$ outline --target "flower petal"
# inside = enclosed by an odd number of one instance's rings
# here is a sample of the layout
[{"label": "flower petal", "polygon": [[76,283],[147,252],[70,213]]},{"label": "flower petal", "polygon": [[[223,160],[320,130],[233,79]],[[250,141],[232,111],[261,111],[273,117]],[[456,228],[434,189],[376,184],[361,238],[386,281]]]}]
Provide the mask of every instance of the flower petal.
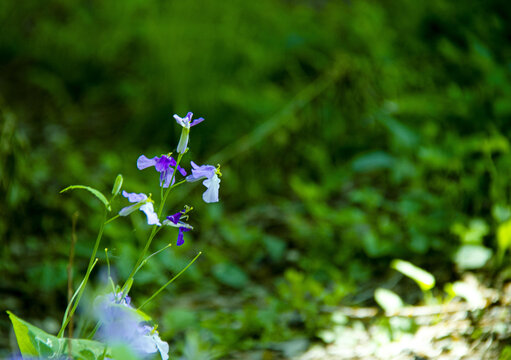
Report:
[{"label": "flower petal", "polygon": [[191,162],[192,168],[192,175],[189,176],[185,179],[189,182],[192,182],[197,181],[204,178],[211,178],[216,172],[215,166],[207,165],[197,166],[193,161]]},{"label": "flower petal", "polygon": [[180,172],[182,176],[186,176],[187,174],[186,170],[180,166],[177,167],[177,168],[179,172]]},{"label": "flower petal", "polygon": [[177,115],[178,114],[174,114],[173,116],[178,124],[184,127],[186,127],[185,120]]},{"label": "flower petal", "polygon": [[177,224],[179,221],[182,215],[182,212],[179,212],[172,215],[168,216],[167,215],[167,219],[171,221],[175,224]]},{"label": "flower petal", "polygon": [[203,200],[207,203],[211,203],[220,201],[219,200],[219,195],[218,197],[219,189],[219,185],[221,181],[219,177],[215,174],[212,177],[203,181],[203,185],[207,187],[207,189],[203,194]]},{"label": "flower petal", "polygon": [[148,202],[140,207],[140,210],[144,212],[145,213],[147,217],[147,221],[149,225],[156,225],[161,226],[161,224],[156,213],[155,214],[154,208],[152,202]]},{"label": "flower petal", "polygon": [[176,244],[178,246],[182,246],[180,245],[184,244],[184,232],[187,232],[191,230],[191,229],[184,227],[180,227],[179,230],[179,232]]},{"label": "flower petal", "polygon": [[153,166],[155,166],[156,162],[158,159],[158,157],[154,157],[151,159],[147,158],[145,155],[141,155],[137,160],[137,168],[140,170]]},{"label": "flower petal", "polygon": [[172,179],[173,181],[172,182],[173,185],[175,181],[175,178],[173,179],[172,178],[173,171],[173,170],[174,169],[170,168],[166,171],[161,173],[160,180],[160,186],[163,186],[163,188],[168,188]]},{"label": "flower petal", "polygon": [[155,164],[155,167],[158,172],[166,171],[166,170],[172,166],[175,166],[175,160],[171,157],[164,155],[163,154],[160,158],[156,158],[157,160]]},{"label": "flower petal", "polygon": [[161,355],[162,359],[163,360],[168,360],[169,358],[169,354],[168,356],[169,350],[169,344],[166,342],[161,340],[157,333],[155,331],[155,334],[153,334],[153,339],[157,348]]},{"label": "flower petal", "polygon": [[143,201],[147,199],[147,197],[145,194],[141,193],[128,193],[124,190],[123,189],[122,195],[127,198],[128,198],[129,202],[131,202],[131,203]]},{"label": "flower petal", "polygon": [[182,230],[180,228],[176,244],[178,246],[182,246],[180,245],[184,244],[184,235]]},{"label": "flower petal", "polygon": [[194,120],[190,123],[190,127],[194,126],[202,122],[203,120],[204,122],[204,118],[198,118]]}]

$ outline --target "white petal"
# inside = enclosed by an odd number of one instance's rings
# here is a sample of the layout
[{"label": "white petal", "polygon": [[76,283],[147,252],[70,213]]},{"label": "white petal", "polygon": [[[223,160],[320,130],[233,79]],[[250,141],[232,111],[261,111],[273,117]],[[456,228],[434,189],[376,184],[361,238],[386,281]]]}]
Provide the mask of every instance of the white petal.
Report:
[{"label": "white petal", "polygon": [[157,214],[155,213],[154,208],[152,202],[148,202],[140,207],[140,210],[144,212],[146,214],[148,223],[150,225],[156,225],[161,226],[161,224],[159,221]]},{"label": "white petal", "polygon": [[215,175],[209,179],[207,179],[203,181],[203,185],[207,187],[207,189],[203,194],[203,200],[207,203],[218,202],[219,200],[218,191],[219,193],[219,185],[221,181],[217,174],[213,174]]}]

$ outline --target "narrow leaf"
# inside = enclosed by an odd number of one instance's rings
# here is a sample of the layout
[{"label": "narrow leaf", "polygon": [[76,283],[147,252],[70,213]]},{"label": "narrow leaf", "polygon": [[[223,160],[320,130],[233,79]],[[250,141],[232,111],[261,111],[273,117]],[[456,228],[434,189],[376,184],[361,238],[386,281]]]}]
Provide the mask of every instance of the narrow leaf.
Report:
[{"label": "narrow leaf", "polygon": [[90,192],[94,195],[101,201],[102,201],[106,208],[110,211],[111,207],[106,197],[99,191],[91,187],[82,185],[72,185],[60,191],[60,193],[67,192],[65,191],[77,189],[82,189],[86,190]]}]

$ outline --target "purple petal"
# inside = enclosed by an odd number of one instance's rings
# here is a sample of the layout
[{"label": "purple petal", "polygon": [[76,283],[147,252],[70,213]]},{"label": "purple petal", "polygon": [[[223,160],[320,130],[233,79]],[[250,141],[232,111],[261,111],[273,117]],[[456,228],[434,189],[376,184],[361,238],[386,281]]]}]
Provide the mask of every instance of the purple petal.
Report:
[{"label": "purple petal", "polygon": [[183,213],[179,212],[172,215],[168,216],[167,215],[167,219],[171,221],[175,224],[177,224],[179,221]]},{"label": "purple petal", "polygon": [[182,246],[180,245],[184,244],[184,235],[182,231],[180,229],[178,236],[176,244],[178,246]]},{"label": "purple petal", "polygon": [[190,123],[190,127],[194,126],[202,122],[203,120],[204,122],[204,118],[199,118],[194,120]]},{"label": "purple petal", "polygon": [[151,159],[147,158],[145,155],[141,155],[137,160],[137,168],[140,170],[153,166],[155,166],[156,162],[158,158],[156,157],[155,157]]},{"label": "purple petal", "polygon": [[138,193],[128,193],[124,190],[123,189],[122,195],[127,198],[128,198],[129,202],[134,203],[136,203],[147,199],[147,197],[145,194],[141,193],[137,194]]},{"label": "purple petal", "polygon": [[182,246],[180,245],[184,244],[184,232],[187,232],[191,230],[189,229],[184,227],[180,227],[176,245],[178,246]]},{"label": "purple petal", "polygon": [[187,174],[186,170],[180,166],[177,167],[177,168],[179,172],[180,172],[182,176],[186,176]]},{"label": "purple petal", "polygon": [[215,167],[210,165],[206,165],[198,166],[192,161],[191,163],[192,167],[192,175],[189,176],[185,179],[190,182],[191,182],[199,180],[203,178],[208,178],[208,179],[214,176],[216,172],[216,168]]},{"label": "purple petal", "polygon": [[190,122],[193,116],[193,113],[192,112],[188,112],[186,116],[186,118],[188,121],[189,122]]},{"label": "purple petal", "polygon": [[160,180],[160,186],[163,186],[163,188],[168,188],[172,179],[173,181],[172,182],[173,185],[175,181],[175,179],[173,179],[172,178],[173,170],[174,169],[170,168],[168,170],[161,173]]},{"label": "purple petal", "polygon": [[155,167],[158,172],[166,171],[166,170],[172,166],[175,166],[175,160],[172,158],[165,155],[163,155],[159,158],[156,158],[157,160],[155,164]]}]

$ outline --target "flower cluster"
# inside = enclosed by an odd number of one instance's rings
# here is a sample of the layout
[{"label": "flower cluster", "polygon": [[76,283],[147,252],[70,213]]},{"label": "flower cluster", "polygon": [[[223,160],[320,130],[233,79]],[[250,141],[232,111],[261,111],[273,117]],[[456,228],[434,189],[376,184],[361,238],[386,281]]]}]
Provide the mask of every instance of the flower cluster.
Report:
[{"label": "flower cluster", "polygon": [[[187,171],[179,165],[179,161],[182,155],[186,152],[189,138],[190,127],[198,124],[205,120],[202,118],[192,120],[193,113],[189,112],[184,118],[174,115],[178,124],[182,126],[182,131],[177,151],[180,155],[177,160],[172,157],[171,153],[149,158],[145,155],[141,155],[137,160],[137,169],[142,170],[153,166],[160,175],[160,186],[167,189],[176,185],[176,171],[185,177],[184,181],[189,182],[195,182],[201,180],[206,189],[202,197],[206,203],[213,203],[219,201],[220,174],[219,165],[216,169],[213,165],[203,165],[199,166],[195,162],[191,161],[191,175],[187,175]],[[119,213],[120,216],[126,216],[137,210],[144,212],[147,217],[147,224],[161,226],[162,224],[157,213],[155,211],[151,197],[144,194],[130,193],[123,191],[123,196],[127,198],[133,205],[123,208]],[[177,243],[178,247],[184,243],[184,233],[194,228],[180,220],[185,211],[181,211],[167,217],[163,221],[163,225],[179,228]]]},{"label": "flower cluster", "polygon": [[[169,360],[169,344],[162,340],[150,317],[144,313],[140,309],[150,302],[200,257],[201,252],[181,271],[157,290],[136,309],[131,305],[131,299],[128,295],[138,271],[154,256],[169,248],[171,243],[149,255],[153,239],[160,230],[166,227],[175,227],[178,231],[177,246],[184,244],[184,234],[194,228],[188,224],[189,214],[193,207],[185,205],[183,209],[170,215],[164,214],[165,204],[170,191],[182,184],[200,181],[207,188],[201,197],[207,203],[219,202],[220,168],[209,165],[198,165],[191,160],[189,172],[180,165],[183,156],[187,153],[190,129],[205,120],[201,118],[192,120],[193,115],[190,111],[184,118],[174,115],[175,120],[183,128],[177,149],[177,157],[173,158],[171,152],[150,158],[144,155],[139,156],[137,160],[137,169],[142,170],[153,167],[159,175],[160,194],[161,200],[156,210],[151,194],[123,191],[123,177],[119,173],[113,185],[110,200],[100,191],[89,186],[81,185],[68,186],[60,192],[76,189],[87,190],[105,205],[103,222],[93,247],[87,269],[82,281],[69,300],[58,335],[53,336],[18,318],[13,314],[8,312],[13,325],[23,358],[34,355],[55,359],[66,358],[81,358],[90,354],[96,358],[114,359],[134,358],[147,359],[159,354],[163,360]],[[110,266],[107,248],[105,251],[109,281],[114,292],[97,297],[93,308],[98,321],[95,327],[87,325],[90,321],[85,321],[77,332],[83,333],[90,331],[86,339],[74,339],[69,342],[67,354],[63,355],[62,340],[80,302],[90,276],[99,259],[96,255],[102,238],[104,226],[118,218],[128,216],[138,210],[145,214],[148,224],[154,226],[130,273],[122,286],[115,284],[110,274]],[[108,218],[114,204],[113,200],[121,194],[130,203],[124,207],[117,214]],[[35,343],[45,344],[43,350],[34,348]],[[28,330],[19,332],[20,327]],[[89,341],[94,337],[97,341]]]}]

